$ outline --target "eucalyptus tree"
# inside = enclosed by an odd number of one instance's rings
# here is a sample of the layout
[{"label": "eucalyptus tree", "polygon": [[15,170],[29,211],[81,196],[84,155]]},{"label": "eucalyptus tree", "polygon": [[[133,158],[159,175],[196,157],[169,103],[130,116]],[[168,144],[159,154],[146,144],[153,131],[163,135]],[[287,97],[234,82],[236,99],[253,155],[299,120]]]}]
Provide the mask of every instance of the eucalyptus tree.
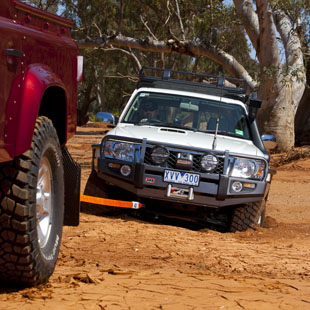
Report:
[{"label": "eucalyptus tree", "polygon": [[[116,28],[102,29],[103,34],[99,36],[89,35],[78,41],[81,48],[125,47],[131,51],[136,50],[161,54],[176,53],[190,56],[194,58],[205,57],[217,63],[230,75],[243,78],[247,81],[250,88],[258,90],[260,96],[263,100],[263,104],[258,116],[259,126],[261,131],[276,135],[279,149],[288,151],[294,144],[294,118],[306,84],[306,77],[304,67],[304,56],[301,32],[307,19],[307,2],[299,0],[287,1],[258,0],[254,1],[246,0],[234,0],[234,6],[229,6],[223,1],[218,0],[200,1],[171,0],[143,1],[115,1],[123,10],[119,13],[120,19]],[[244,40],[245,31],[248,36],[256,53],[256,63],[249,61],[249,48]],[[135,10],[130,10],[130,15],[126,15],[126,7],[136,6]],[[281,58],[281,47],[284,52],[284,58]],[[141,19],[137,23],[137,14]]]},{"label": "eucalyptus tree", "polygon": [[295,117],[295,123],[296,145],[310,145],[310,19],[308,19],[308,22],[305,28],[304,45],[305,54],[306,62],[306,72],[307,82],[306,89],[303,96]]},{"label": "eucalyptus tree", "polygon": [[52,13],[56,13],[58,11],[59,5],[61,0],[26,0],[22,2],[32,5],[38,8],[48,11]]},{"label": "eucalyptus tree", "polygon": [[[307,2],[297,0],[289,1],[285,0],[279,1],[256,0],[255,7],[250,0],[234,0],[236,10],[241,17],[246,31],[256,52],[260,71],[258,87],[260,96],[264,101],[258,119],[260,127],[266,131],[276,135],[280,149],[287,150],[294,146],[295,139],[294,134],[294,120],[297,109],[305,89],[306,81],[302,32],[307,20]],[[278,43],[280,42],[284,52],[284,60],[281,62],[281,48]]]},{"label": "eucalyptus tree", "polygon": [[[75,39],[80,43],[85,38],[107,37],[111,38],[117,34],[121,34],[127,37],[144,38],[156,41],[164,40],[170,36],[174,38],[188,36],[207,44],[211,42],[224,44],[230,52],[235,51],[240,57],[239,61],[252,64],[253,72],[255,72],[255,62],[250,60],[247,43],[244,35],[239,35],[237,45],[232,35],[234,31],[242,32],[241,25],[235,22],[235,11],[223,5],[221,1],[213,1],[210,6],[206,1],[195,1],[194,6],[189,2],[183,2],[173,1],[160,0],[154,1],[146,1],[134,0],[130,1],[96,0],[63,0],[62,4],[65,9],[63,15],[74,20],[76,26],[73,34]],[[120,109],[124,104],[128,95],[134,88],[137,75],[142,66],[167,67],[167,68],[200,72],[217,73],[225,69],[208,58],[181,52],[172,54],[163,52],[155,53],[151,50],[136,49],[126,45],[101,44],[96,46],[92,49],[84,49],[83,53],[96,61],[86,60],[86,78],[81,88],[80,105],[82,114],[85,113],[85,107],[91,106],[90,110],[102,109]],[[224,18],[232,20],[233,27],[219,21]],[[84,94],[90,94],[89,89],[92,95],[86,98]],[[242,51],[238,54],[237,52],[242,45]],[[184,33],[180,35],[180,26]],[[90,75],[96,75],[95,81]],[[92,69],[87,68],[91,63]],[[217,36],[221,30],[221,37]],[[183,23],[183,19],[187,21]]]},{"label": "eucalyptus tree", "polygon": [[[137,0],[60,0],[64,10],[63,15],[76,21],[74,36],[83,52],[93,60],[87,62],[91,67],[86,67],[87,77],[81,93],[89,93],[87,102],[95,102],[105,107],[122,107],[127,94],[135,84],[123,81],[125,77],[132,81],[141,67],[145,65],[200,72],[225,74],[245,79],[252,90],[257,90],[264,103],[258,115],[259,129],[263,132],[276,135],[279,150],[289,150],[294,144],[294,119],[306,85],[305,62],[306,56],[305,49],[307,45],[304,40],[307,29],[309,30],[309,0],[236,0],[232,2],[220,0],[157,0],[151,1]],[[28,0],[35,2],[49,2],[54,0]],[[303,107],[303,111],[309,111],[307,102]],[[249,57],[255,50],[255,59]],[[251,43],[252,49],[249,46],[246,35]]]}]

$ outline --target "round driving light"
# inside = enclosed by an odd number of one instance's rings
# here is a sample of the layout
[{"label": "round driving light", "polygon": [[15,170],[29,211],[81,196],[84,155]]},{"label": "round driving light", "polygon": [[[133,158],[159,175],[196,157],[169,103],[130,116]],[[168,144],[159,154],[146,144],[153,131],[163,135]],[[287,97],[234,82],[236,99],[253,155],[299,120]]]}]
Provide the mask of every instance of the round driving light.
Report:
[{"label": "round driving light", "polygon": [[128,176],[130,175],[131,171],[131,167],[128,165],[123,165],[120,170],[120,171],[122,175],[127,177]]},{"label": "round driving light", "polygon": [[211,154],[205,154],[201,159],[201,165],[202,169],[208,172],[211,172],[216,169],[216,168],[218,164],[218,159],[215,155]]},{"label": "round driving light", "polygon": [[233,191],[238,193],[239,192],[243,189],[243,186],[241,182],[237,181],[236,181],[232,183],[232,187]]},{"label": "round driving light", "polygon": [[155,147],[151,152],[151,156],[150,154],[153,163],[157,165],[163,164],[169,157],[169,152],[166,148],[162,147]]}]

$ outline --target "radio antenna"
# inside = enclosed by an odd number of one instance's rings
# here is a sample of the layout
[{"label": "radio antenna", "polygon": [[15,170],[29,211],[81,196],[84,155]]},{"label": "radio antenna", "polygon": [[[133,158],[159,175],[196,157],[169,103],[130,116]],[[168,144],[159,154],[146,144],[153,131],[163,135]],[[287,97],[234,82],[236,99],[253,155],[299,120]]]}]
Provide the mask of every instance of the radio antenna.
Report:
[{"label": "radio antenna", "polygon": [[219,76],[218,79],[217,84],[220,88],[221,86],[221,93],[218,108],[218,116],[216,121],[216,125],[214,137],[212,146],[212,150],[215,150],[217,146],[217,138],[219,125],[220,117],[221,104],[223,95],[223,89],[225,81],[225,77],[223,76]]}]

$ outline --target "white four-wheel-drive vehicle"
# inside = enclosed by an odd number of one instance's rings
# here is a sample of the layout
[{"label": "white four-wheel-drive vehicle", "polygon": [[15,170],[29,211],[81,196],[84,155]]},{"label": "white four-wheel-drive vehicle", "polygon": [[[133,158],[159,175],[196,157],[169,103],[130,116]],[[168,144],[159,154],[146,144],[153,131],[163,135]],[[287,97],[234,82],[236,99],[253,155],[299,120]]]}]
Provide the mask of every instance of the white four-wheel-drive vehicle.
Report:
[{"label": "white four-wheel-drive vehicle", "polygon": [[[101,144],[93,146],[93,170],[90,179],[101,179],[99,186],[107,193],[112,193],[120,199],[128,192],[134,200],[144,203],[148,210],[167,215],[194,217],[225,226],[230,231],[241,231],[263,225],[268,194],[273,171],[269,167],[269,157],[264,144],[264,140],[270,144],[275,141],[272,136],[260,136],[255,119],[255,114],[261,103],[253,94],[246,94],[247,85],[243,80],[162,69],[142,68],[137,86],[123,112],[116,127],[104,137]],[[180,74],[186,78],[180,79]]]}]

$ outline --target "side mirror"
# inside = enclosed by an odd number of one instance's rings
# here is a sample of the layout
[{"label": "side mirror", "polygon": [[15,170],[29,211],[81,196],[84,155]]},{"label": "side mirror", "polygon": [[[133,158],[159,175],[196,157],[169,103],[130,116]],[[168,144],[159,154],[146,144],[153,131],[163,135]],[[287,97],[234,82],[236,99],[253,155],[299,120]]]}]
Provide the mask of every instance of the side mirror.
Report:
[{"label": "side mirror", "polygon": [[277,146],[276,139],[274,136],[265,134],[261,136],[261,139],[266,149],[267,150],[271,150],[275,148]]},{"label": "side mirror", "polygon": [[114,125],[115,123],[115,119],[114,115],[108,112],[98,112],[96,115],[96,119],[99,119],[97,120],[103,122]]},{"label": "side mirror", "polygon": [[254,99],[250,99],[249,104],[249,113],[250,121],[252,121],[256,118],[257,110],[261,107],[262,101],[257,99],[258,100]]},{"label": "side mirror", "polygon": [[250,94],[248,103],[249,107],[249,114],[250,122],[253,122],[255,120],[257,112],[258,109],[261,108],[262,102],[263,101],[257,98],[257,94],[258,93],[254,92]]}]

